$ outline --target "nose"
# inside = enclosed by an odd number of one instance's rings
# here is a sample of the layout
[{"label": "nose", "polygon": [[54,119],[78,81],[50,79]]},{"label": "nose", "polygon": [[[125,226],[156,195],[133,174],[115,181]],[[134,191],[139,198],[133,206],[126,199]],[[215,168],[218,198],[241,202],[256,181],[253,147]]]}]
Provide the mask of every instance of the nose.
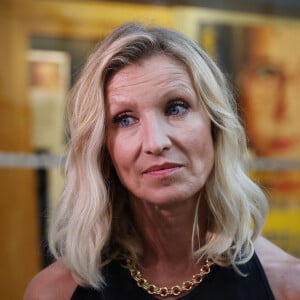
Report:
[{"label": "nose", "polygon": [[160,117],[152,117],[147,120],[144,120],[143,125],[142,123],[143,128],[142,133],[143,131],[143,150],[146,154],[159,155],[163,152],[169,150],[172,143],[170,137],[171,132],[169,124],[165,121],[161,120]]},{"label": "nose", "polygon": [[299,80],[295,80],[299,78],[293,78],[296,76],[289,75],[287,74],[283,76],[282,75],[279,81],[278,86],[277,94],[278,94],[276,106],[274,112],[274,119],[278,121],[284,120],[286,118],[291,114],[293,109],[292,102],[296,100]]},{"label": "nose", "polygon": [[274,119],[278,121],[283,120],[285,118],[287,109],[285,99],[282,97],[280,97],[277,102],[276,109],[275,107]]}]

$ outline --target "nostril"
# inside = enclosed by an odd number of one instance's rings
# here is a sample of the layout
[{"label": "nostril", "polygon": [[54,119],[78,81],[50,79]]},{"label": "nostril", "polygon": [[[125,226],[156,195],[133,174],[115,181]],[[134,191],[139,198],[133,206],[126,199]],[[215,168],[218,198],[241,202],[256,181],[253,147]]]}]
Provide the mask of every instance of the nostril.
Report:
[{"label": "nostril", "polygon": [[142,138],[143,140],[143,149],[145,153],[149,154],[158,155],[170,148],[172,143],[170,138],[171,132],[168,124],[166,124],[160,115],[152,114],[151,113],[151,117],[147,118],[147,120],[143,122],[142,126],[143,126]]},{"label": "nostril", "polygon": [[171,142],[168,136],[161,136],[158,138],[153,138],[153,137],[150,139],[144,140],[144,149],[145,153],[150,154],[158,155],[165,151],[167,151],[171,146]]}]

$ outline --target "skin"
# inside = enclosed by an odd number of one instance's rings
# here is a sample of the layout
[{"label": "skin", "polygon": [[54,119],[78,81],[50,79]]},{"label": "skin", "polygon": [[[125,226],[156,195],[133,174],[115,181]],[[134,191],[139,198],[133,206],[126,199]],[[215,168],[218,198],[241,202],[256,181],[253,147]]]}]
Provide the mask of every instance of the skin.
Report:
[{"label": "skin", "polygon": [[245,65],[239,77],[242,103],[246,130],[253,148],[257,155],[278,158],[300,159],[300,120],[299,116],[300,110],[299,92],[300,80],[300,29],[293,27],[266,27],[252,28],[249,38],[248,57]]},{"label": "skin", "polygon": [[[191,242],[188,237],[192,226],[196,200],[213,166],[213,146],[210,130],[210,122],[193,91],[190,79],[184,68],[175,61],[164,56],[154,56],[138,64],[126,67],[115,75],[109,83],[107,96],[108,108],[107,114],[108,128],[107,148],[120,179],[129,191],[131,203],[137,225],[144,237],[145,253],[142,263],[142,271],[147,280],[160,286],[171,286],[190,278],[199,271],[199,265],[193,263],[190,253]],[[275,296],[279,299],[299,299],[300,291],[296,278],[300,275],[299,261],[293,258],[263,238],[259,238],[255,246],[262,261]],[[33,279],[26,290],[24,300],[36,300],[69,299],[76,288],[76,280],[64,266],[57,262],[44,270]],[[200,201],[199,224],[205,232],[205,217],[207,210],[204,201]],[[178,104],[179,97],[190,105]],[[160,166],[167,161],[173,164],[163,164],[163,168],[151,168],[155,166]]]},{"label": "skin", "polygon": [[[137,65],[127,66],[116,74],[108,84],[107,95],[107,111],[108,129],[107,148],[118,175],[120,179],[129,191],[132,199],[160,206],[174,204],[180,205],[181,202],[193,201],[203,186],[212,169],[214,157],[213,144],[211,134],[210,121],[194,91],[189,77],[185,69],[175,61],[165,56],[155,56]],[[195,130],[199,138],[195,140]]]},{"label": "skin", "polygon": [[[147,249],[142,263],[145,267],[142,272],[147,276],[151,277],[154,268],[149,271],[148,265],[154,265],[157,272],[161,269],[170,270],[169,276],[160,276],[168,279],[168,284],[175,284],[178,280],[178,273],[184,280],[184,276],[193,270],[197,271],[198,267],[190,263],[187,270],[185,261],[181,266],[178,262],[178,257],[187,257],[192,261],[190,251],[190,239],[192,228],[196,202],[200,191],[205,183],[213,167],[214,153],[211,131],[211,123],[194,90],[189,76],[184,67],[171,58],[164,56],[154,56],[135,65],[127,66],[116,74],[108,84],[107,93],[107,111],[108,129],[107,148],[114,166],[121,181],[128,190],[137,228],[141,229],[141,234],[144,238],[144,249]],[[153,281],[158,284],[164,279],[156,275]],[[174,265],[178,267],[178,272],[174,276]]]}]

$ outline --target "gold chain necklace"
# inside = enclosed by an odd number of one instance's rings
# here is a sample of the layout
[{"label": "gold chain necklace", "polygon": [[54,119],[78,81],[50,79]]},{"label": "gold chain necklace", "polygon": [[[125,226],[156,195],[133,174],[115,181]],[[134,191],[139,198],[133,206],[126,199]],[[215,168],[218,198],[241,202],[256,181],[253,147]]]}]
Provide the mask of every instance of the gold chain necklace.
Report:
[{"label": "gold chain necklace", "polygon": [[200,269],[199,273],[193,275],[191,280],[184,281],[181,285],[176,285],[169,288],[167,287],[158,287],[154,284],[150,284],[145,278],[143,278],[141,273],[138,269],[135,263],[132,260],[128,259],[126,261],[126,266],[130,273],[132,277],[137,283],[137,285],[145,290],[150,294],[158,295],[162,297],[173,296],[177,296],[184,292],[191,290],[195,286],[201,283],[203,279],[206,275],[210,273],[213,262],[207,258],[204,265]]}]

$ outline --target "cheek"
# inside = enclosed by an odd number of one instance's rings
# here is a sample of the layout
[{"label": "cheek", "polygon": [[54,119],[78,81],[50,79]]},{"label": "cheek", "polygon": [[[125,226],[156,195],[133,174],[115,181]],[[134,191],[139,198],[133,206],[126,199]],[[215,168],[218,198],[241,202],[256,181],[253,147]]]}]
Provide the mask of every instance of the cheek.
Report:
[{"label": "cheek", "polygon": [[209,136],[209,137],[203,145],[201,146],[200,151],[200,156],[202,157],[204,166],[208,168],[208,170],[211,169],[214,163],[214,147],[213,142],[211,136]]},{"label": "cheek", "polygon": [[117,173],[119,177],[122,177],[122,174],[130,169],[132,162],[133,152],[134,150],[131,143],[124,143],[123,141],[124,139],[115,138],[113,139],[108,139],[107,144],[107,148],[111,158],[112,162]]},{"label": "cheek", "polygon": [[250,118],[259,118],[263,116],[270,117],[274,111],[274,107],[275,109],[278,97],[278,91],[273,87],[269,87],[265,84],[259,84],[250,79],[247,85],[243,86],[241,90],[241,95],[242,95],[241,99],[242,107],[245,112],[245,117]]},{"label": "cheek", "polygon": [[[214,160],[214,148],[212,135],[211,130],[211,125],[205,126],[202,125],[201,129],[199,131],[199,127],[194,129],[190,136],[190,140],[189,147],[193,152],[193,156],[203,164],[208,167],[213,164]],[[197,137],[195,137],[195,132],[197,132]]]},{"label": "cheek", "polygon": [[109,154],[113,165],[115,167],[116,171],[118,171],[120,163],[121,163],[123,159],[122,154],[123,153],[119,150],[120,148],[117,144],[115,140],[116,139],[109,138],[111,139],[108,139],[106,144],[108,151]]}]

